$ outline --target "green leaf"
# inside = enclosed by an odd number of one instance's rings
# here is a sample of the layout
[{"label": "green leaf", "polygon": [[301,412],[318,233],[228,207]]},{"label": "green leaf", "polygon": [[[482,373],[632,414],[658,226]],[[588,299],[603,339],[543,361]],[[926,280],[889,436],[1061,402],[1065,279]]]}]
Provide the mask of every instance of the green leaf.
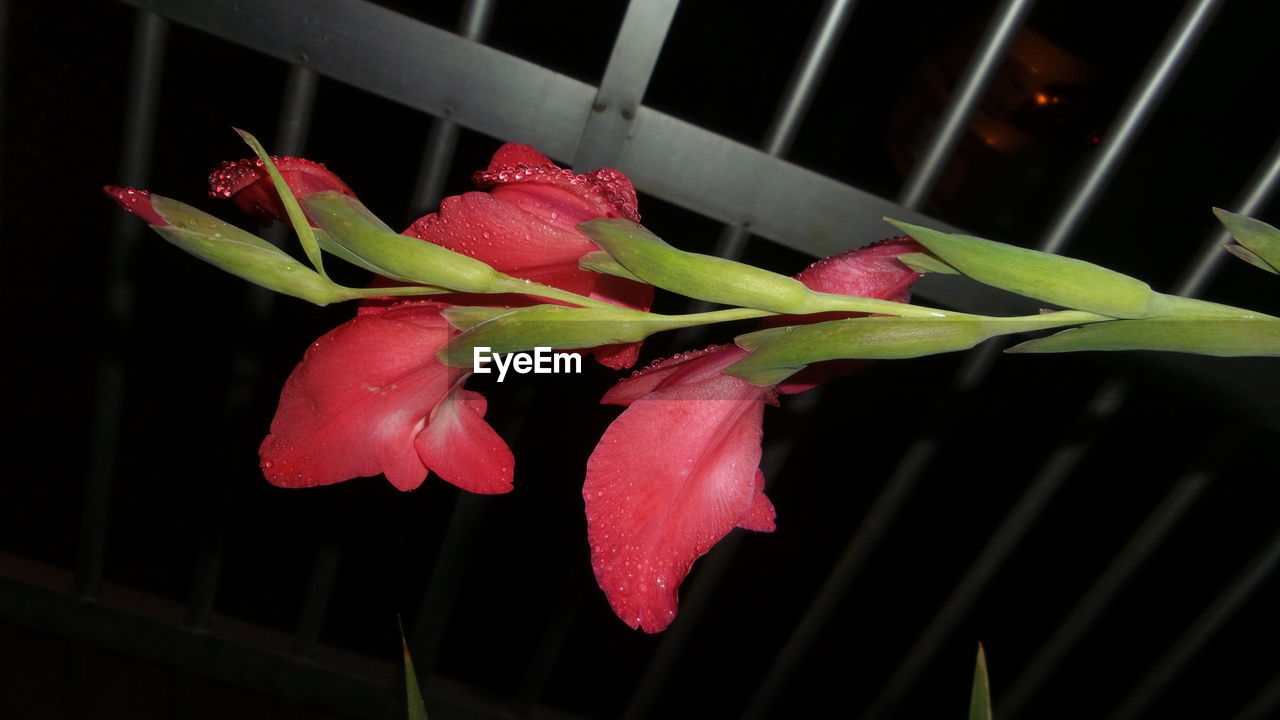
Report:
[{"label": "green leaf", "polygon": [[641,225],[620,219],[597,219],[578,225],[579,229],[635,276],[652,285],[693,298],[710,302],[766,310],[781,313],[805,313],[812,300],[812,294],[802,283],[792,278],[727,259],[679,250],[654,235]]},{"label": "green leaf", "polygon": [[278,194],[306,255],[315,269],[323,276],[327,277],[322,262],[322,255],[314,233],[295,196],[284,180],[271,158],[259,141],[251,134],[246,131],[235,128],[235,132],[252,148],[264,165]]},{"label": "green leaf", "polygon": [[408,720],[427,720],[425,705],[407,644],[402,629],[401,633],[405,676],[407,712]]},{"label": "green leaf", "polygon": [[1105,319],[1095,315],[1071,311],[1020,318],[1005,318],[961,316],[942,319],[906,317],[863,317],[790,327],[771,328],[739,336],[734,342],[751,353],[724,371],[758,385],[774,385],[811,363],[837,359],[904,359],[969,349],[978,343],[995,336]]},{"label": "green leaf", "polygon": [[183,203],[162,196],[151,195],[152,207],[171,225],[151,227],[163,238],[187,252],[228,272],[265,288],[321,305],[345,299],[345,290],[273,245],[255,235]]},{"label": "green leaf", "polygon": [[1019,353],[1071,352],[1089,350],[1109,351],[1116,350],[1158,350],[1220,356],[1280,356],[1280,320],[1261,318],[1152,318],[1152,319],[1115,321],[1066,330],[1047,337],[1025,342],[1011,348],[1006,352]]},{"label": "green leaf", "polygon": [[1242,245],[1229,244],[1224,246],[1225,250],[1254,266],[1275,274],[1280,274],[1280,270],[1272,266],[1260,257]]},{"label": "green leaf", "polygon": [[468,330],[482,323],[487,322],[501,316],[516,311],[510,308],[500,308],[480,306],[456,306],[443,309],[441,313],[453,328],[463,331]]},{"label": "green leaf", "polygon": [[639,282],[644,282],[611,257],[608,253],[601,251],[593,251],[579,259],[579,267],[585,270],[614,276]]},{"label": "green leaf", "polygon": [[983,646],[979,642],[970,703],[969,720],[993,720],[988,673]]},{"label": "green leaf", "polygon": [[508,291],[510,278],[500,273],[481,261],[425,241],[399,234],[391,230],[356,199],[337,191],[324,191],[307,195],[302,201],[313,219],[335,244],[359,260],[361,266],[388,277],[457,291],[485,293]]},{"label": "green leaf", "polygon": [[[574,350],[621,343],[638,342],[654,332],[679,326],[674,319],[628,309],[578,308],[553,305],[539,305],[503,311],[486,320],[473,325],[438,351],[437,356],[446,366],[469,367],[473,365],[475,348],[487,346],[489,353],[508,353],[542,347],[558,350]],[[485,314],[466,307],[460,314],[450,310],[445,311],[447,319],[467,324]]]},{"label": "green leaf", "polygon": [[945,233],[885,218],[891,223],[913,237],[946,263],[979,282],[1063,307],[1077,309],[1117,318],[1140,318],[1152,315],[1156,294],[1145,282],[1083,261],[969,236]]},{"label": "green leaf", "polygon": [[923,274],[933,273],[938,274],[961,274],[958,270],[935,257],[927,253],[905,253],[898,256],[898,260],[917,272]]},{"label": "green leaf", "polygon": [[1212,211],[1235,239],[1255,257],[1263,261],[1269,267],[1259,266],[1274,272],[1280,271],[1280,230],[1257,219],[1216,208]]}]

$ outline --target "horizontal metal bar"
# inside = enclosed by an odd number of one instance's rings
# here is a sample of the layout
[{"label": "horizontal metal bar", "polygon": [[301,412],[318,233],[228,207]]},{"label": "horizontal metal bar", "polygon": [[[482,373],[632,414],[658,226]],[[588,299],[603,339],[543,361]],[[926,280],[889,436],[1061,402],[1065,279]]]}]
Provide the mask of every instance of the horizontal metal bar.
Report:
[{"label": "horizontal metal bar", "polygon": [[[466,127],[499,138],[531,144],[556,159],[572,159],[597,91],[587,84],[361,0],[317,0],[303,5],[289,0],[261,0],[253,3],[213,0],[196,5],[180,0],[121,0],[292,63],[305,54],[307,66],[320,73],[431,114],[448,117]],[[892,232],[880,219],[886,215],[947,230],[949,226],[887,200],[778,159],[758,150],[646,107],[637,108],[632,131],[634,138],[619,158],[617,167],[630,175],[639,189],[723,222],[749,224],[752,232],[814,255],[830,255]],[[950,282],[939,282],[955,294]]]},{"label": "horizontal metal bar", "polygon": [[[320,645],[305,663],[290,653],[292,635],[217,615],[206,631],[193,631],[183,623],[184,609],[180,603],[104,582],[100,602],[84,602],[62,589],[70,584],[69,571],[0,552],[0,622],[145,660],[269,695],[283,688],[292,700],[339,714],[365,718],[381,718],[385,708],[389,678],[396,676],[398,660],[391,662]],[[423,689],[432,714],[494,720],[511,718],[506,699],[493,696],[484,689],[433,675]],[[580,716],[538,705],[531,716],[553,720],[580,720]]]},{"label": "horizontal metal bar", "polygon": [[194,3],[183,0],[123,0],[179,22],[290,62],[302,61],[316,72],[434,115],[449,117],[468,127],[499,138],[531,144],[554,157],[571,158],[596,91],[592,86],[363,0],[313,0],[304,4],[288,0],[260,0],[251,3],[222,0]]},{"label": "horizontal metal bar", "polygon": [[[449,118],[439,117],[432,120],[418,175],[411,198],[406,224],[438,205],[442,197],[446,177],[452,164],[460,126]],[[485,38],[492,21],[496,0],[467,0],[463,7],[459,33],[465,39],[480,42]]]},{"label": "horizontal metal bar", "polygon": [[979,42],[977,50],[969,60],[954,88],[935,131],[924,151],[914,165],[897,199],[904,207],[919,208],[928,198],[991,81],[1007,54],[1035,0],[1004,0],[993,14],[993,18]]},{"label": "horizontal metal bar", "polygon": [[1058,253],[1076,232],[1100,197],[1123,160],[1179,73],[1221,5],[1223,0],[1194,0],[1186,5],[1149,64],[1144,70],[1134,89],[1105,135],[1105,140],[1071,196],[1050,223],[1038,245],[1040,250]]}]

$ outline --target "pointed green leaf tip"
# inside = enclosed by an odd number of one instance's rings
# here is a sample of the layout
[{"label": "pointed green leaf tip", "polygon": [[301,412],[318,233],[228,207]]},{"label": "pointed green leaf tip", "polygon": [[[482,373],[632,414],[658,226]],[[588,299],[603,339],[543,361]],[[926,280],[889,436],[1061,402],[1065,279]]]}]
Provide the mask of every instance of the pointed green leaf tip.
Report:
[{"label": "pointed green leaf tip", "polygon": [[886,218],[892,224],[918,241],[943,262],[977,281],[1021,295],[1057,305],[1120,318],[1146,317],[1158,311],[1158,295],[1143,281],[1083,261],[969,236],[946,233]]},{"label": "pointed green leaf tip", "polygon": [[1216,208],[1212,211],[1224,226],[1240,244],[1240,246],[1227,246],[1228,250],[1250,263],[1274,273],[1280,274],[1280,230],[1266,223],[1250,217]]},{"label": "pointed green leaf tip", "polygon": [[165,226],[153,226],[154,230],[168,241],[189,253],[225,271],[268,289],[321,305],[346,299],[345,290],[265,240],[184,203],[153,194],[151,200],[153,209],[170,224]]},{"label": "pointed green leaf tip", "polygon": [[408,720],[427,720],[427,715],[423,698],[412,661],[409,649],[405,640],[402,629],[401,634],[405,675],[407,711]]},{"label": "pointed green leaf tip", "polygon": [[1140,320],[1119,320],[1074,328],[1045,337],[1025,342],[1008,349],[1009,353],[1044,353],[1085,351],[1152,350],[1180,352],[1219,356],[1280,356],[1280,320],[1261,318],[1156,318]]},{"label": "pointed green leaf tip", "polygon": [[321,191],[306,196],[302,201],[313,219],[334,243],[359,260],[362,266],[392,278],[465,292],[491,293],[510,290],[503,280],[510,280],[483,262],[440,246],[396,233],[389,228],[356,199],[337,191]]},{"label": "pointed green leaf tip", "polygon": [[528,350],[537,347],[546,347],[556,350],[574,350],[641,341],[655,332],[681,326],[679,319],[623,308],[578,308],[553,305],[538,305],[529,307],[491,312],[474,308],[452,308],[444,311],[445,318],[455,327],[466,329],[437,352],[437,356],[444,364],[454,367],[472,367],[476,347],[487,347],[490,353],[504,353]]},{"label": "pointed green leaf tip", "polygon": [[799,281],[776,273],[722,258],[679,250],[659,238],[642,226],[622,219],[597,219],[578,225],[579,229],[635,276],[652,285],[693,298],[710,302],[782,313],[803,314],[812,301],[810,291]]},{"label": "pointed green leaf tip", "polygon": [[979,642],[970,703],[969,720],[993,720],[990,695],[989,680],[983,645]]},{"label": "pointed green leaf tip", "polygon": [[262,145],[252,134],[237,128],[232,128],[244,140],[261,160],[271,179],[306,255],[314,268],[323,276],[327,277],[322,260],[322,254],[314,233],[295,196],[281,175],[270,156]]},{"label": "pointed green leaf tip", "polygon": [[762,330],[736,337],[735,343],[751,353],[724,371],[758,385],[774,385],[810,363],[839,359],[904,359],[969,349],[980,342],[999,335],[1105,320],[1102,316],[1074,311],[1063,311],[1035,316],[1006,318],[963,316],[945,318],[887,317],[865,317]]}]

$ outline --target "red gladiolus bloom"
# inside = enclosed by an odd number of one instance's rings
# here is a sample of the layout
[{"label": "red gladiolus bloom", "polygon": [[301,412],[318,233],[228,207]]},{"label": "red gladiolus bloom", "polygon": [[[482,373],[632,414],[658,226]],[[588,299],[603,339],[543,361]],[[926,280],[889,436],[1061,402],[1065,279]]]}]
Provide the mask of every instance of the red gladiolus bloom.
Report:
[{"label": "red gladiolus bloom", "polygon": [[[623,413],[610,425],[589,460],[583,492],[594,572],[614,611],[631,627],[658,633],[675,619],[679,586],[695,561],[735,527],[767,532],[774,529],[774,508],[763,492],[764,478],[758,467],[761,454],[762,416],[765,402],[776,404],[776,393],[807,389],[820,380],[812,378],[776,387],[758,387],[722,371],[747,353],[735,346],[718,346],[661,361],[618,383],[601,402],[627,406]],[[895,259],[898,254],[922,250],[913,240],[895,239],[815,263],[796,277],[815,290],[903,301],[918,275]],[[837,315],[786,318],[787,325],[850,316],[845,313]]]},{"label": "red gladiolus bloom", "polygon": [[[653,299],[653,286],[580,269],[577,263],[582,256],[599,249],[575,226],[592,219],[614,216],[639,221],[635,191],[628,177],[613,169],[601,169],[582,175],[560,167],[529,146],[507,142],[495,154],[488,168],[474,175],[474,183],[490,192],[474,191],[442,199],[440,210],[417,220],[403,233],[481,260],[499,271],[626,307],[647,311]],[[286,217],[260,160],[254,158],[224,163],[210,175],[211,195],[232,198],[243,210],[265,222]],[[300,197],[323,189],[355,194],[323,165],[302,159],[285,157],[276,161],[286,183]],[[615,370],[632,366],[638,357],[639,343],[597,348],[593,351],[599,361]],[[465,304],[519,305],[526,301],[467,295]]]},{"label": "red gladiolus bloom", "polygon": [[455,332],[439,313],[446,305],[433,302],[409,302],[389,309],[364,312],[317,340],[287,380],[268,436],[259,450],[267,480],[282,487],[305,487],[335,483],[355,477],[383,474],[397,489],[408,491],[421,485],[429,469],[450,483],[476,493],[504,493],[512,489],[513,457],[506,445],[483,419],[486,403],[481,395],[461,388],[468,374],[442,365],[434,355]]},{"label": "red gladiolus bloom", "polygon": [[[470,192],[442,199],[439,211],[416,220],[404,233],[479,259],[500,271],[626,307],[648,311],[655,293],[651,285],[579,269],[580,257],[599,249],[576,225],[596,218],[624,218],[638,222],[637,197],[629,178],[614,169],[602,169],[581,175],[559,167],[531,147],[507,142],[496,152],[488,168],[474,175],[474,183],[490,192]],[[632,366],[638,358],[638,343],[597,348],[594,353],[599,361],[615,370]]]}]

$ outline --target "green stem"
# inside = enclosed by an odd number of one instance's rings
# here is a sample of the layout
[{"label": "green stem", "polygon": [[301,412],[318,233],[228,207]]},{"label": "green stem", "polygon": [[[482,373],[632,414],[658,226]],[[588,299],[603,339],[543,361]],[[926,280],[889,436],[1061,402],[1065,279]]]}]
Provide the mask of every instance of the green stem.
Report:
[{"label": "green stem", "polygon": [[381,287],[359,288],[339,287],[337,291],[339,296],[335,301],[340,301],[380,297],[414,296],[444,294],[451,291],[440,288],[429,286],[401,286],[397,287]]},{"label": "green stem", "polygon": [[522,279],[506,276],[496,286],[498,292],[529,295],[542,298],[562,301],[583,307],[591,307],[614,310],[618,310],[619,306],[539,283],[526,279]]},{"label": "green stem", "polygon": [[948,311],[922,306],[877,299],[827,293],[813,292],[804,310],[804,314],[838,311],[847,312],[861,312],[906,317],[923,317],[941,319],[967,317],[977,317],[969,314]]}]

